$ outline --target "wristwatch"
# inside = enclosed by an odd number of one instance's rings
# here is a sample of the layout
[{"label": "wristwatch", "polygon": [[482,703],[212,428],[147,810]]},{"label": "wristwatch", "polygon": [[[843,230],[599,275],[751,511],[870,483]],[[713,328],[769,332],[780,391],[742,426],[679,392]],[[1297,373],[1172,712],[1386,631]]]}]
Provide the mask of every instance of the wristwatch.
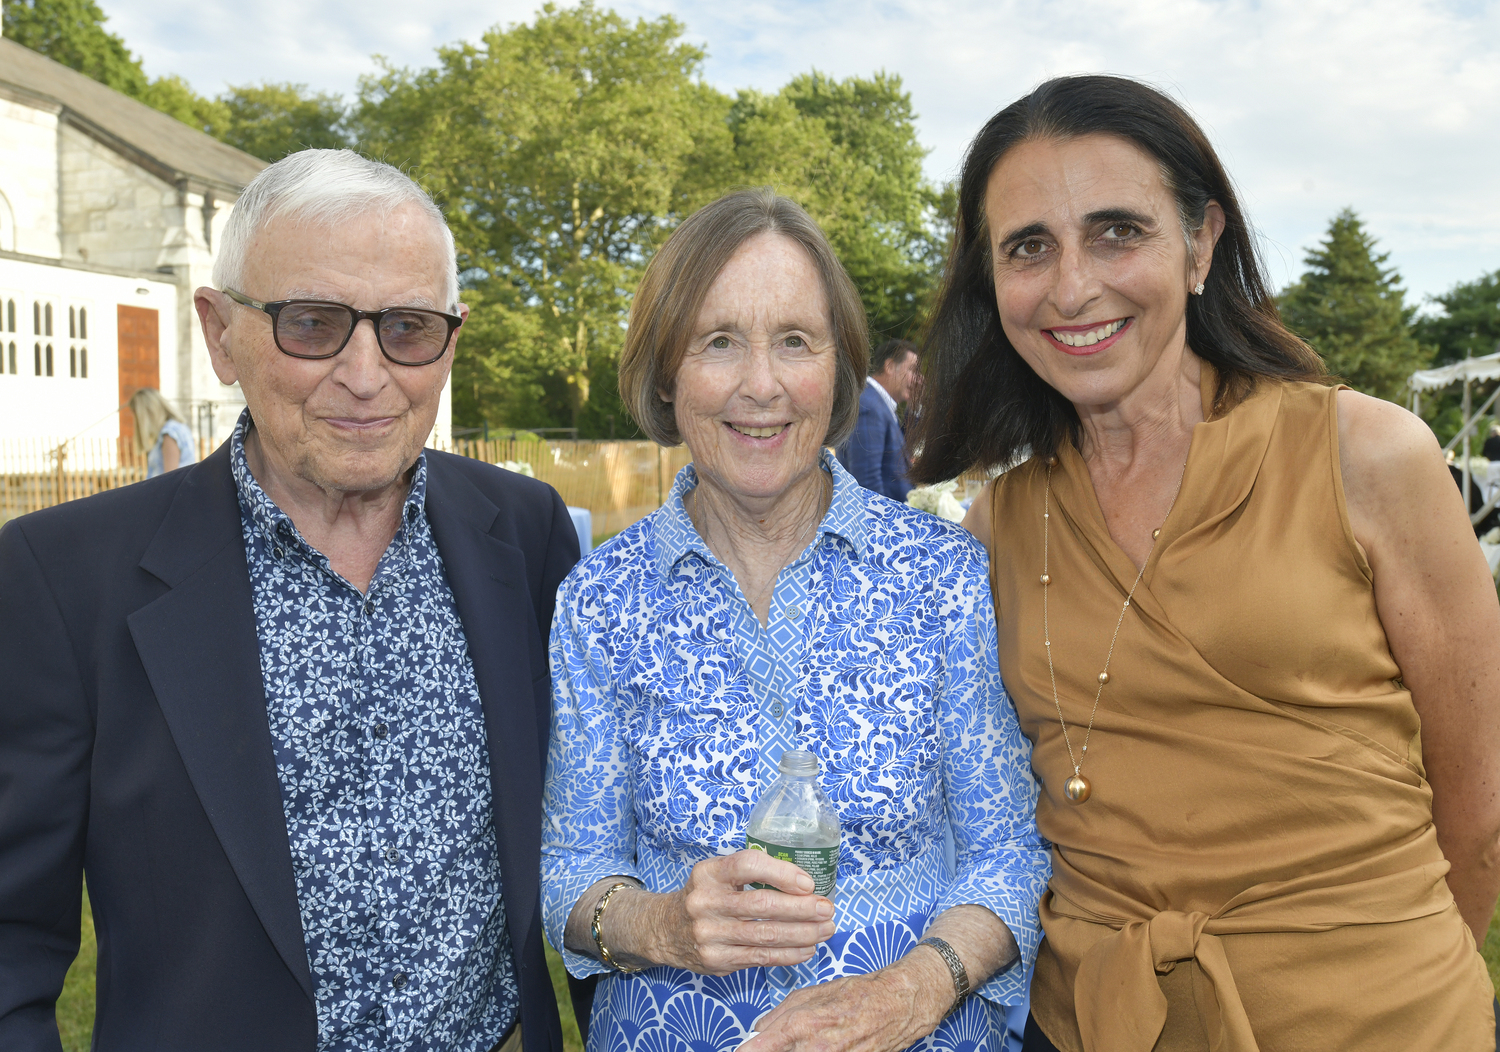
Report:
[{"label": "wristwatch", "polygon": [[954,988],[954,1003],[945,1016],[951,1015],[960,1007],[971,990],[969,979],[965,967],[956,952],[947,941],[937,937],[928,936],[920,940],[917,944],[931,947],[942,957],[950,972]]}]

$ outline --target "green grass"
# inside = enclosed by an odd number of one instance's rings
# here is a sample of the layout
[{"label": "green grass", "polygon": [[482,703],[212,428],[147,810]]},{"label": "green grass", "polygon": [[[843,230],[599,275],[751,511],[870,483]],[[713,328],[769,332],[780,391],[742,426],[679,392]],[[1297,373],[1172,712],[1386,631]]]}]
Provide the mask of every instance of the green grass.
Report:
[{"label": "green grass", "polygon": [[87,1052],[90,1046],[95,1005],[95,972],[97,955],[94,926],[86,888],[83,899],[80,952],[68,972],[62,994],[57,1004],[57,1020],[64,1052]]},{"label": "green grass", "polygon": [[1482,955],[1487,965],[1491,980],[1496,987],[1500,989],[1500,907],[1498,907],[1495,916],[1492,920],[1481,950]]},{"label": "green grass", "polygon": [[565,1052],[582,1052],[582,1043],[572,1006],[567,984],[567,975],[560,955],[548,945],[545,952],[561,1020]]},{"label": "green grass", "polygon": [[[63,992],[57,1004],[57,1018],[64,1052],[89,1052],[95,1006],[95,973],[97,954],[94,927],[86,888],[83,901],[80,953],[68,971]],[[546,951],[548,965],[562,1020],[565,1052],[582,1052],[582,1045],[567,989],[566,975],[560,956],[549,947]]]}]

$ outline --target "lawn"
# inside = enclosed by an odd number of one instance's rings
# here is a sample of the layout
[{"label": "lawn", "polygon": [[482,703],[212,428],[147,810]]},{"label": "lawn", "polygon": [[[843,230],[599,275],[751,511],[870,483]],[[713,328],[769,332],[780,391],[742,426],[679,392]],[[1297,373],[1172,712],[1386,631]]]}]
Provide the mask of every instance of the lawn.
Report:
[{"label": "lawn", "polygon": [[[96,956],[93,922],[85,894],[82,922],[82,942],[80,952],[68,974],[63,993],[56,1009],[64,1052],[88,1052],[94,1008],[94,971]],[[560,957],[549,948],[547,953],[554,989],[561,1011],[566,1052],[583,1052],[567,991],[565,976]],[[1492,981],[1500,987],[1500,909],[1496,911],[1482,948]]]}]

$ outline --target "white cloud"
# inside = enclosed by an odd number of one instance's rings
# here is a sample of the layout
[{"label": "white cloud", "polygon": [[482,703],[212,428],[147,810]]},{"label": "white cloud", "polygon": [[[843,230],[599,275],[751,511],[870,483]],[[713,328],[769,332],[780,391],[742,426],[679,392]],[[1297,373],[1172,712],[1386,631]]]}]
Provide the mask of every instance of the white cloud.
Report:
[{"label": "white cloud", "polygon": [[[1143,78],[1173,93],[1200,119],[1221,152],[1264,236],[1274,280],[1284,282],[1300,272],[1302,251],[1317,241],[1332,214],[1347,204],[1360,211],[1415,293],[1438,292],[1500,266],[1500,0],[1443,3],[1432,0],[967,0],[758,0],[732,5],[692,0],[617,0],[615,8],[633,17],[673,13],[710,52],[707,77],[726,91],[747,85],[769,90],[813,66],[839,77],[882,69],[900,74],[911,91],[934,178],[953,176],[969,138],[986,118],[1048,75],[1105,70]],[[253,10],[222,0],[104,0],[114,28],[144,57],[150,73],[180,72],[201,91],[215,93],[226,83],[287,79],[348,94],[378,51],[400,65],[424,66],[440,44],[476,37],[489,25],[530,19],[536,5],[518,1],[428,0],[418,21],[406,0],[369,0],[361,5],[314,0],[262,0]]]}]

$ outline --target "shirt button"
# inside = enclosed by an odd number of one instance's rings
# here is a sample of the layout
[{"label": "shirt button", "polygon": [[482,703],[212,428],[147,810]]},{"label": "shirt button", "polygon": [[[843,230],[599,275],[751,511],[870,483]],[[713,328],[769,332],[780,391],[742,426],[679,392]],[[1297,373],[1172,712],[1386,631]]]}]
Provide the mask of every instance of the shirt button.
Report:
[{"label": "shirt button", "polygon": [[395,865],[399,860],[399,850],[394,846],[389,846],[385,853],[385,857],[388,863]]},{"label": "shirt button", "polygon": [[275,558],[280,559],[284,556],[284,549],[279,546],[273,547],[273,553]]},{"label": "shirt button", "polygon": [[783,704],[779,701],[772,704],[771,709],[771,713],[775,719],[779,719],[783,716],[784,710]]},{"label": "shirt button", "polygon": [[800,606],[794,605],[786,609],[786,617],[790,620],[797,620],[803,615]]},{"label": "shirt button", "polygon": [[392,978],[392,986],[398,990],[404,989],[408,981],[407,975],[403,972],[399,972]]},{"label": "shirt button", "polygon": [[379,723],[374,726],[373,731],[375,737],[379,739],[385,739],[388,735],[388,726],[384,723]]},{"label": "shirt button", "polygon": [[366,616],[373,615],[374,607],[373,601],[367,600],[364,605],[363,611]]}]

